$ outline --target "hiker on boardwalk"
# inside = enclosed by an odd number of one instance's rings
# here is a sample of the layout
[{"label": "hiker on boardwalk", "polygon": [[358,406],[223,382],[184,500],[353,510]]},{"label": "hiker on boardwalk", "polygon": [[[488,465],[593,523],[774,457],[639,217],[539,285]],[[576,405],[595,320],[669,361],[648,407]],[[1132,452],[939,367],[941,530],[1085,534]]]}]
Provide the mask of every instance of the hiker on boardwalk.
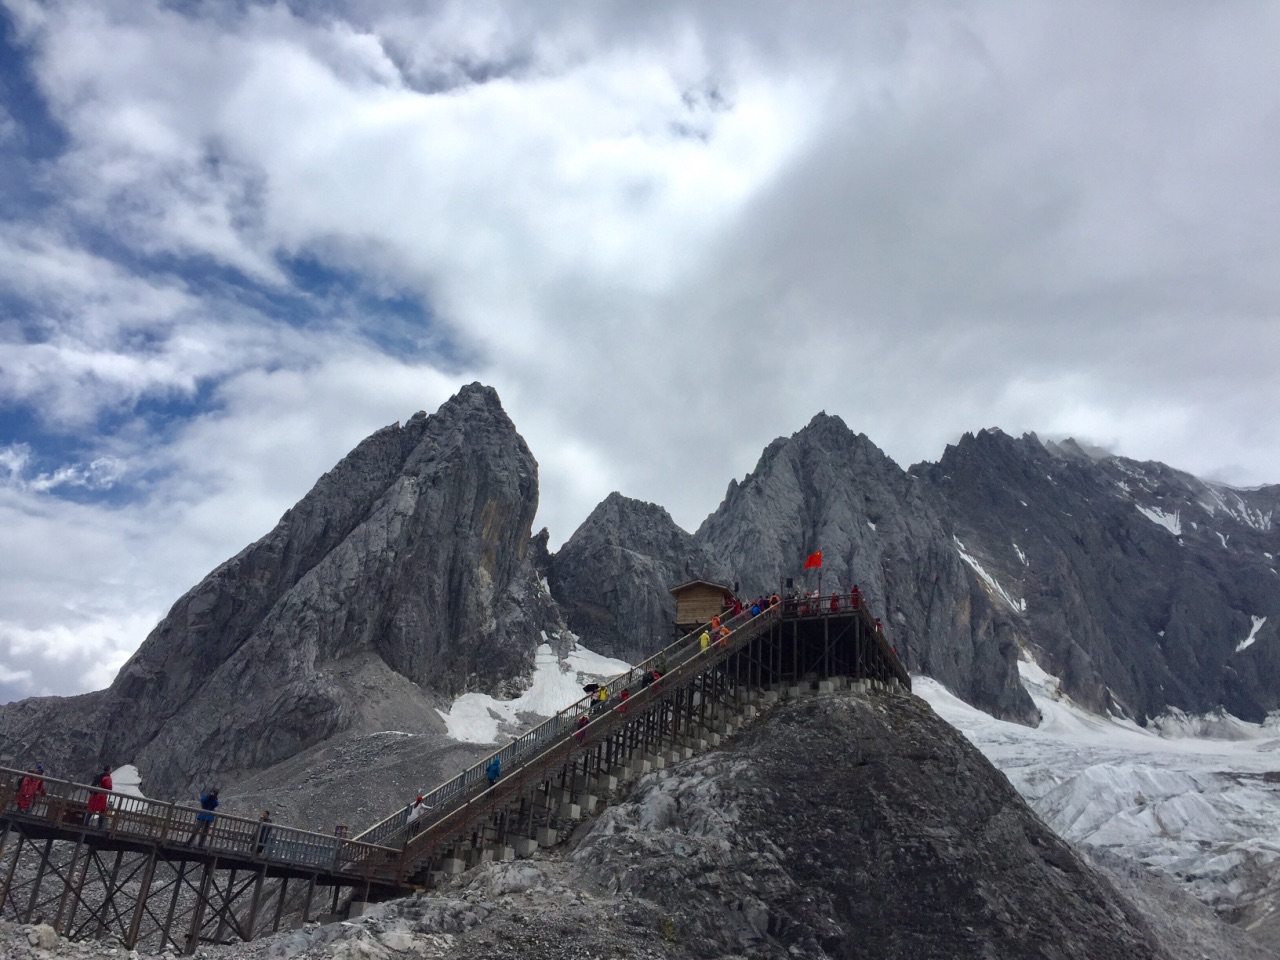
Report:
[{"label": "hiker on boardwalk", "polygon": [[630,693],[628,688],[624,688],[620,694],[620,703],[617,712],[625,714],[627,711],[626,706],[627,702],[630,697]]},{"label": "hiker on boardwalk", "polygon": [[219,805],[219,792],[217,787],[213,787],[200,797],[201,812],[196,816],[196,822],[190,835],[184,845],[189,846],[199,836],[199,846],[203,847],[206,842],[208,835],[215,821],[215,811]]},{"label": "hiker on boardwalk", "polygon": [[43,780],[44,768],[42,764],[37,764],[27,775],[22,778],[15,796],[15,803],[19,810],[25,813],[29,811],[37,795],[48,795]]},{"label": "hiker on boardwalk", "polygon": [[257,832],[255,851],[257,855],[263,855],[270,845],[273,832],[271,824],[271,816],[269,810],[263,810],[260,816]]},{"label": "hiker on boardwalk", "polygon": [[577,730],[574,735],[580,744],[585,743],[586,728],[590,721],[588,715],[584,714],[577,719]]},{"label": "hiker on boardwalk", "polygon": [[850,604],[852,609],[856,610],[860,608],[861,604],[861,591],[856,583],[852,588],[850,594]]},{"label": "hiker on boardwalk", "polygon": [[425,803],[425,796],[419,795],[406,807],[405,812],[406,823],[411,824],[423,816],[429,808]]},{"label": "hiker on boardwalk", "polygon": [[[101,789],[92,792],[88,801],[86,811],[85,826],[95,825],[100,828],[106,827],[107,796],[106,792],[112,789],[111,767],[105,764],[103,770],[96,781],[96,786]],[[96,825],[90,822],[96,819]]]},{"label": "hiker on boardwalk", "polygon": [[704,651],[707,650],[711,642],[711,636],[709,632],[704,629],[699,637],[700,651]]},{"label": "hiker on boardwalk", "polygon": [[501,761],[499,757],[495,755],[487,766],[485,771],[488,782],[491,787],[497,782],[501,775]]},{"label": "hiker on boardwalk", "polygon": [[830,606],[830,612],[834,614],[839,612],[840,602],[839,594],[833,593],[831,597]]}]

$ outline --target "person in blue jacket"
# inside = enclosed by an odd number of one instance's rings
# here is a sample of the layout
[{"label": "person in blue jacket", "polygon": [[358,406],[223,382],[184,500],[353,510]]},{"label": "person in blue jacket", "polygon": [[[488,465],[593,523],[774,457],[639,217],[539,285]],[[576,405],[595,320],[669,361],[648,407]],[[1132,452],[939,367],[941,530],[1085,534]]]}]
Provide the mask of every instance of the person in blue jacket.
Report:
[{"label": "person in blue jacket", "polygon": [[486,768],[486,776],[490,786],[494,785],[501,775],[501,762],[499,756],[494,756]]},{"label": "person in blue jacket", "polygon": [[219,805],[218,788],[214,787],[200,797],[201,812],[196,816],[196,822],[191,833],[186,842],[187,847],[199,836],[199,846],[204,847],[209,832],[215,820],[214,812]]}]

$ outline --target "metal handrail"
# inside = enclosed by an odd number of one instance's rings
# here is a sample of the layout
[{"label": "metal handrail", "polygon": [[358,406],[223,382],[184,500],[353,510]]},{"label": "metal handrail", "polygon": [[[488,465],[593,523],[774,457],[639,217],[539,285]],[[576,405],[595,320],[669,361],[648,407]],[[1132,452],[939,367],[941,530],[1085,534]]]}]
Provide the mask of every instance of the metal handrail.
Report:
[{"label": "metal handrail", "polygon": [[[609,709],[595,715],[586,727],[572,729],[554,741],[546,743],[536,754],[522,758],[520,766],[504,774],[500,782],[461,798],[461,802],[445,810],[433,810],[433,818],[414,823],[418,829],[407,838],[400,878],[403,882],[424,859],[423,850],[431,851],[438,840],[457,829],[459,824],[483,816],[498,792],[510,789],[510,784],[526,783],[545,769],[563,762],[562,748],[585,747],[608,733],[625,704],[611,697]],[[661,678],[626,701],[625,706],[640,715],[656,705],[646,702],[670,683],[677,685],[687,680],[689,675],[707,669],[759,634],[760,629],[742,630],[749,624],[762,624],[780,615],[780,607],[772,607],[753,617],[746,611],[722,621],[722,626],[736,623],[723,643],[711,643],[704,649],[697,639],[675,653],[681,658]]]},{"label": "metal handrail", "polygon": [[[344,838],[228,814],[214,813],[211,825],[201,835],[199,815],[206,812],[202,808],[154,800],[112,790],[0,766],[0,817],[49,822],[55,826],[113,838],[128,838],[166,846],[233,854],[265,863],[318,869],[333,873],[368,876],[373,865],[396,857],[400,851],[352,838]],[[37,793],[26,810],[18,806],[18,796],[24,777],[35,776],[44,784],[45,793]],[[89,800],[96,795],[105,795],[107,809],[97,825],[90,825]]]},{"label": "metal handrail", "polygon": [[[565,732],[576,732],[578,717],[599,715],[592,710],[600,702],[597,695],[587,695],[510,742],[505,746],[429,792],[421,795],[432,819],[442,817],[454,803],[485,777],[485,771],[496,756],[505,772],[509,770],[516,759],[540,754],[544,747],[562,739]],[[664,661],[669,672],[689,659],[689,647],[697,647],[701,633],[711,628],[710,620],[627,671],[608,680],[603,686],[614,692],[609,698],[616,707],[615,692],[641,684],[643,675],[652,674]],[[407,818],[411,807],[407,805],[359,834],[356,838],[379,844],[403,846],[412,834],[428,825],[427,816],[409,825]],[[721,620],[721,628],[733,629],[752,619],[748,608],[739,613]]]}]

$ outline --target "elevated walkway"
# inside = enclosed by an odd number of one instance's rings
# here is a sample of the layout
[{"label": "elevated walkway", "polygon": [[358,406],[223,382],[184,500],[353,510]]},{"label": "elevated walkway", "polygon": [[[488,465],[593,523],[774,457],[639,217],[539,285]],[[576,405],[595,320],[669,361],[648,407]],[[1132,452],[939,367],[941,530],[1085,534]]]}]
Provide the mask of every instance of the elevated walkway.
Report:
[{"label": "elevated walkway", "polygon": [[[865,609],[853,608],[847,596],[776,604],[755,617],[746,612],[723,621],[723,634],[704,647],[696,630],[607,684],[607,699],[590,694],[518,737],[482,761],[423,795],[426,814],[411,820],[404,807],[350,839],[219,814],[201,847],[193,809],[114,793],[104,822],[85,822],[91,786],[45,778],[46,793],[22,810],[16,800],[24,773],[0,768],[0,916],[25,922],[46,921],[70,938],[115,934],[128,948],[144,941],[193,953],[199,943],[246,939],[315,917],[316,895],[336,915],[343,890],[350,905],[395,896],[486,860],[523,856],[560,841],[581,817],[595,813],[637,777],[710,748],[779,698],[842,685],[910,688],[909,676]],[[485,772],[496,757],[502,773],[492,784]]]}]

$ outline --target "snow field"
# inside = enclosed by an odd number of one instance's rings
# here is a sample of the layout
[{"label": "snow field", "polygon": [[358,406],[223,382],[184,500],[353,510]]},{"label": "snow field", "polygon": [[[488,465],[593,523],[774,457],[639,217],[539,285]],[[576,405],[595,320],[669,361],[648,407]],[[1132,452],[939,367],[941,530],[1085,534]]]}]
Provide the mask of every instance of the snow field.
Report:
[{"label": "snow field", "polygon": [[1194,718],[1175,711],[1144,730],[1128,720],[1091,714],[1060,693],[1058,681],[1031,660],[1019,663],[1022,682],[1044,718],[1037,729],[997,720],[958,699],[930,677],[913,678],[915,691],[984,753],[1003,772],[1049,826],[1070,842],[1107,848],[1168,875],[1206,903],[1222,908],[1248,906],[1280,888],[1280,728],[1273,722],[1252,725],[1224,713]]}]

